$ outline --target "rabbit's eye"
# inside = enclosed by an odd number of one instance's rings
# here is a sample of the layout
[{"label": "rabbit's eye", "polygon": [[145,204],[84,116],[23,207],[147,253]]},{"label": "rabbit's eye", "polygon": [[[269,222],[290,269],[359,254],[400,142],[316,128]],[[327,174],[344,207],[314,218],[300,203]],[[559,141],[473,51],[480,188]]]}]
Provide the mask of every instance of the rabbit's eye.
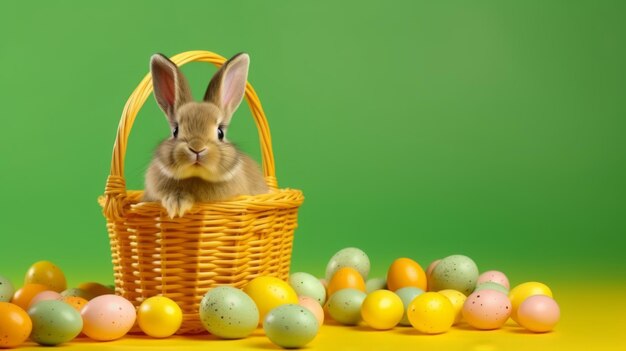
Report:
[{"label": "rabbit's eye", "polygon": [[175,126],[173,130],[173,137],[176,138],[178,134],[178,126]]},{"label": "rabbit's eye", "polygon": [[218,127],[217,131],[217,135],[219,140],[222,141],[224,137],[224,133],[222,127],[220,127],[222,126]]}]

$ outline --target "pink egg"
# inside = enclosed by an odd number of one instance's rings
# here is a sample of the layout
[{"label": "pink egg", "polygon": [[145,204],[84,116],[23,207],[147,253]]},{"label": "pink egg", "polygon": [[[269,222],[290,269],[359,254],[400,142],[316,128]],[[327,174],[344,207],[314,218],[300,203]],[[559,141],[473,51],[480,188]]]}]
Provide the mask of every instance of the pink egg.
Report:
[{"label": "pink egg", "polygon": [[324,311],[322,307],[319,302],[315,299],[307,296],[299,296],[298,299],[298,304],[306,308],[311,311],[317,320],[320,327],[323,325],[324,319]]},{"label": "pink egg", "polygon": [[475,292],[468,296],[463,306],[462,313],[464,320],[473,327],[484,330],[497,329],[503,326],[510,316],[512,309],[511,303],[507,295],[499,291],[493,290],[483,290]]},{"label": "pink egg", "polygon": [[135,322],[136,316],[136,311],[134,306],[127,300],[119,296],[107,294],[96,297],[89,301],[82,310],[81,313],[84,322],[83,333],[92,339],[100,341],[105,341],[114,340],[122,337],[131,329]]},{"label": "pink egg", "polygon": [[38,293],[34,296],[30,302],[28,308],[32,307],[33,306],[37,303],[41,301],[50,300],[58,300],[62,298],[61,294],[57,292],[49,290]]},{"label": "pink egg", "polygon": [[533,332],[547,332],[553,329],[560,319],[560,309],[555,300],[550,297],[542,295],[535,295],[529,297],[522,302],[517,313],[518,321],[521,326]]},{"label": "pink egg", "polygon": [[505,274],[499,271],[492,270],[483,273],[478,277],[477,284],[478,285],[485,282],[494,282],[499,284],[507,288],[508,289],[510,289],[510,285],[508,279]]}]

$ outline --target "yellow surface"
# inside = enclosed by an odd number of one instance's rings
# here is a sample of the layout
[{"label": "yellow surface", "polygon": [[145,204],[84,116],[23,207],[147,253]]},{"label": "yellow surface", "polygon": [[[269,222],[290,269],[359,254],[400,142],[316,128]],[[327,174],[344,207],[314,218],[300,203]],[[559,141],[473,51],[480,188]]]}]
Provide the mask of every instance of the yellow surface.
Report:
[{"label": "yellow surface", "polygon": [[[552,288],[561,307],[562,319],[553,332],[545,334],[535,334],[524,331],[510,320],[502,329],[494,331],[478,331],[470,328],[465,323],[453,327],[448,333],[437,335],[424,335],[409,327],[399,327],[386,331],[375,331],[365,326],[347,327],[329,324],[323,326],[318,336],[304,349],[309,350],[465,350],[473,351],[520,350],[626,350],[626,286],[579,285],[571,283]],[[93,342],[86,338],[80,338],[62,346],[62,350],[207,350],[215,351],[226,350],[280,350],[263,335],[262,329],[258,329],[253,335],[245,339],[231,341],[219,340],[209,335],[190,337],[173,337],[166,339],[154,339],[144,336],[127,336],[121,340],[110,342]],[[30,342],[17,350],[41,349]],[[585,290],[591,286],[602,290]]]}]

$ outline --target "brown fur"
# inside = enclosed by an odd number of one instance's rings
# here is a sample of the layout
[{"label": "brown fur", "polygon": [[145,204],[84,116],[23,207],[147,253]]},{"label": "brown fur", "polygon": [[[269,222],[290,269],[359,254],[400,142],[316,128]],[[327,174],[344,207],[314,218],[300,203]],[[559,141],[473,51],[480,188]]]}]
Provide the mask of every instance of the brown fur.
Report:
[{"label": "brown fur", "polygon": [[[151,62],[156,100],[166,115],[173,129],[178,126],[178,137],[172,136],[161,143],[157,148],[146,175],[144,201],[160,201],[167,210],[170,217],[181,216],[192,207],[194,202],[208,202],[221,201],[240,195],[254,195],[269,192],[257,163],[240,151],[225,137],[219,141],[217,130],[221,128],[226,136],[231,116],[241,101],[247,75],[248,56],[239,54],[225,63],[211,81],[203,102],[193,102],[186,80],[175,64],[161,55],[154,55]],[[237,65],[232,70],[230,65]]]}]

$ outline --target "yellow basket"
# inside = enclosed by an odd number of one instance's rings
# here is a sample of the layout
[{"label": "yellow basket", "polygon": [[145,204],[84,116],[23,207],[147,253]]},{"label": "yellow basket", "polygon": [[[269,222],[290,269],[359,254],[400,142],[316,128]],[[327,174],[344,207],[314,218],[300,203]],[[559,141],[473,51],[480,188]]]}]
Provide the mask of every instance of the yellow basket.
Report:
[{"label": "yellow basket", "polygon": [[[136,306],[150,296],[161,295],[175,300],[183,311],[183,323],[178,334],[190,334],[204,332],[198,313],[200,301],[205,293],[214,286],[225,285],[241,287],[256,276],[267,275],[287,280],[289,272],[294,231],[297,226],[297,212],[304,199],[300,190],[279,189],[277,185],[270,132],[261,104],[252,86],[247,82],[246,98],[259,131],[264,177],[271,191],[267,194],[252,196],[241,196],[230,201],[211,203],[198,203],[182,218],[171,219],[159,203],[141,201],[143,191],[128,191],[125,186],[124,163],[128,137],[137,114],[152,91],[152,79],[149,73],[129,97],[122,114],[114,146],[110,174],[107,180],[104,196],[99,199],[107,222],[115,280],[116,293],[128,299]],[[219,67],[227,60],[216,53],[204,51],[191,51],[176,55],[170,59],[179,66],[195,61],[211,63]]]}]

